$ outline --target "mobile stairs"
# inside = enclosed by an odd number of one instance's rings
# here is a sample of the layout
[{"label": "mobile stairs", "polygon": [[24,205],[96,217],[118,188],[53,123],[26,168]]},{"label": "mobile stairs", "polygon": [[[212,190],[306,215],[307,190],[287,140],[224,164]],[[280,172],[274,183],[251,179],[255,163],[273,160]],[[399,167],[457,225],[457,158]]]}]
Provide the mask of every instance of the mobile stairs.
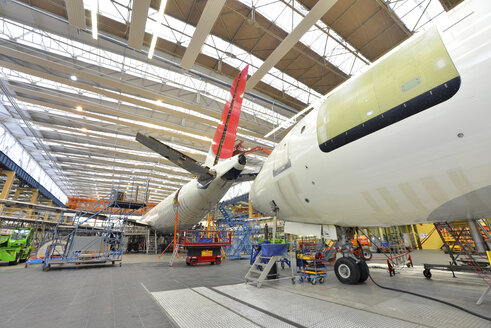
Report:
[{"label": "mobile stairs", "polygon": [[[287,255],[287,244],[261,244],[261,251],[256,257],[245,277],[245,283],[255,284],[259,289],[265,281],[279,280],[284,279],[291,279],[292,283],[295,283],[295,276],[296,274],[294,265],[289,266],[291,270],[290,274],[281,278],[278,272],[277,263],[280,263]],[[290,255],[290,263],[294,260]]]},{"label": "mobile stairs", "polygon": [[258,255],[247,273],[245,277],[246,283],[251,283],[256,285],[259,289],[263,283],[267,279],[276,279],[277,275],[276,270],[272,269],[275,264],[276,266],[276,262],[281,260],[284,256],[273,256],[269,257]]}]

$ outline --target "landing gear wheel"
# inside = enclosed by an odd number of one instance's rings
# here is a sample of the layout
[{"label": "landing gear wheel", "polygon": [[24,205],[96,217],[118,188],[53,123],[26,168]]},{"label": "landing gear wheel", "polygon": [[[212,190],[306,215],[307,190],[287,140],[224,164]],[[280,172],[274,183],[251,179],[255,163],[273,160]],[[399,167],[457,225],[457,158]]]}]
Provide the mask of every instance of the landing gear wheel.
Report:
[{"label": "landing gear wheel", "polygon": [[371,260],[373,256],[372,252],[368,249],[363,249],[363,257],[366,261]]},{"label": "landing gear wheel", "polygon": [[311,283],[312,285],[316,285],[317,281],[316,279],[311,279]]},{"label": "landing gear wheel", "polygon": [[368,279],[369,275],[369,270],[368,266],[365,261],[361,260],[358,265],[359,265],[360,269],[360,277],[358,282],[363,283],[361,282],[365,282]]},{"label": "landing gear wheel", "polygon": [[355,284],[359,282],[361,272],[360,268],[355,261],[355,260],[349,257],[343,257],[338,259],[335,263],[334,268],[335,274],[339,281],[343,283],[350,284]]},{"label": "landing gear wheel", "polygon": [[325,282],[325,281],[324,277],[320,277],[319,279],[319,283],[322,284]]},{"label": "landing gear wheel", "polygon": [[430,269],[424,269],[423,274],[427,279],[431,279],[432,275],[430,271]]}]

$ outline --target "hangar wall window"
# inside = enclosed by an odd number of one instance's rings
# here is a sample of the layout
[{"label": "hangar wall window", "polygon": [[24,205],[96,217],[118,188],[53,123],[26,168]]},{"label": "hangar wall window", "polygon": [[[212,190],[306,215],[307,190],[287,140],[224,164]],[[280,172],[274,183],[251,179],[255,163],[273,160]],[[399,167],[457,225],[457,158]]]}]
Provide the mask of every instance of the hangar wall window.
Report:
[{"label": "hangar wall window", "polygon": [[66,203],[68,199],[66,195],[48,175],[31,156],[3,126],[0,125],[0,151],[8,155],[10,159],[23,169],[63,203]]}]

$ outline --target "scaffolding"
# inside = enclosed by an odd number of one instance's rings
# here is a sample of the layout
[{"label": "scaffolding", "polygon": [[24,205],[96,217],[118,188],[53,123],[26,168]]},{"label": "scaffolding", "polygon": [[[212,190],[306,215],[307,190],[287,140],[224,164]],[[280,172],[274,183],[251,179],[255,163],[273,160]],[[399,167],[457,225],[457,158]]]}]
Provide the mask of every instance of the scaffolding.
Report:
[{"label": "scaffolding", "polygon": [[[486,288],[481,296],[476,303],[478,305],[482,303],[485,297],[491,289],[491,278],[489,274],[491,273],[491,267],[489,259],[474,250],[474,243],[469,230],[464,226],[459,226],[454,223],[446,222],[435,223],[435,227],[443,242],[443,247],[452,259],[448,265],[432,264],[424,264],[424,268],[423,275],[428,279],[432,278],[431,269],[439,270],[450,271],[455,279],[455,272],[470,272],[474,273],[481,278]],[[452,245],[449,245],[445,236],[450,236],[456,242]],[[480,225],[486,236],[490,234]],[[456,245],[459,248],[459,252],[455,252]],[[486,219],[486,224],[490,224]]]},{"label": "scaffolding", "polygon": [[[38,251],[37,259],[29,260],[27,264],[43,263],[43,271],[48,271],[53,264],[88,264],[112,262],[113,266],[117,262],[121,265],[123,254],[123,244],[124,230],[129,216],[145,206],[145,202],[139,201],[137,195],[133,196],[134,185],[132,185],[130,196],[126,198],[126,193],[114,187],[109,196],[98,201],[68,217],[60,217],[54,230],[52,240]],[[45,252],[43,257],[39,252]]]},{"label": "scaffolding", "polygon": [[252,235],[256,232],[261,230],[257,219],[247,219],[248,215],[246,214],[236,216],[234,215],[226,209],[224,203],[219,203],[217,207],[218,210],[221,215],[216,221],[217,226],[219,226],[221,230],[228,230],[232,231],[232,243],[230,246],[224,247],[224,251],[228,259],[241,259],[246,257],[242,254],[251,254],[253,246],[252,245]]}]

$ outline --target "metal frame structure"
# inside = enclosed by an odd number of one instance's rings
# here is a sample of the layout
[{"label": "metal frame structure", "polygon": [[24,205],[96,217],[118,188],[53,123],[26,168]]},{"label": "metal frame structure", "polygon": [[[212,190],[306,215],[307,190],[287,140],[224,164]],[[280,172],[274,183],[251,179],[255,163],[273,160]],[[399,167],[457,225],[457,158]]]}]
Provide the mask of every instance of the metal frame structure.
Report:
[{"label": "metal frame structure", "polygon": [[[424,264],[424,268],[423,275],[428,279],[432,278],[431,270],[433,269],[437,270],[450,271],[455,279],[455,272],[467,272],[474,273],[482,279],[485,286],[485,289],[476,303],[478,305],[482,303],[484,299],[491,289],[491,264],[488,258],[482,257],[472,250],[470,242],[472,239],[470,232],[463,228],[458,228],[449,222],[445,222],[441,223],[435,223],[435,227],[439,234],[445,248],[451,259],[448,265],[434,264]],[[456,244],[450,247],[444,237],[442,231],[446,232],[454,238]],[[461,249],[460,253],[456,254],[454,252],[455,245],[459,245]],[[457,261],[463,262],[458,265]],[[489,224],[488,219],[485,223]]]},{"label": "metal frame structure", "polygon": [[[122,197],[126,194],[115,187],[109,197],[101,200],[93,206],[77,212],[71,219],[60,218],[55,228],[51,242],[42,261],[44,271],[48,271],[52,264],[89,264],[110,262],[114,265],[117,261],[121,264],[123,256],[123,246],[124,230],[129,217],[135,211],[146,205],[130,196],[127,200]],[[100,219],[101,224],[87,225],[88,221]],[[135,192],[132,185],[131,195]],[[29,264],[37,262],[32,260]],[[95,208],[100,210],[94,212]]]},{"label": "metal frame structure", "polygon": [[260,230],[257,220],[251,219],[247,219],[248,215],[247,214],[236,216],[229,212],[221,202],[217,207],[217,208],[222,217],[216,217],[216,224],[219,230],[222,229],[227,229],[232,231],[232,244],[228,247],[224,247],[224,251],[228,259],[241,259],[252,253],[252,235],[256,232]]}]

